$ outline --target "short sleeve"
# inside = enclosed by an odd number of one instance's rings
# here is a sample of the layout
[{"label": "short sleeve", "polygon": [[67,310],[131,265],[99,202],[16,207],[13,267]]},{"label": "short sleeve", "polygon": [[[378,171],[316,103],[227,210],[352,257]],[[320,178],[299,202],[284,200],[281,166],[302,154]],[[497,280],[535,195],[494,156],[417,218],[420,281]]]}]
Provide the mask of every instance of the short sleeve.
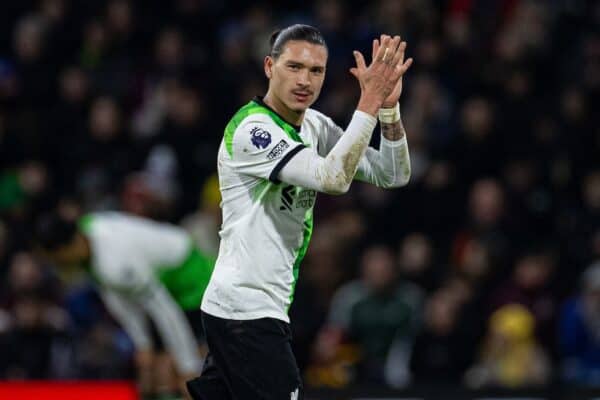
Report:
[{"label": "short sleeve", "polygon": [[265,179],[278,183],[277,177],[279,172],[292,157],[306,146],[289,137],[287,133],[277,125],[266,115],[255,115],[243,121],[236,129],[228,149],[231,166],[240,173]]}]

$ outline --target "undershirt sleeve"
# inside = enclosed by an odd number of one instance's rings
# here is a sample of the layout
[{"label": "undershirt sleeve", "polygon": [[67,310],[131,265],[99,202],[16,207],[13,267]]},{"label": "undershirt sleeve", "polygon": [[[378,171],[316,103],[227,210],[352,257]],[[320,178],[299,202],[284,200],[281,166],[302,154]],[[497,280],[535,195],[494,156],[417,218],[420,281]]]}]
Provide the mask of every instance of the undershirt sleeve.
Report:
[{"label": "undershirt sleeve", "polygon": [[325,157],[320,156],[314,149],[303,149],[284,166],[279,174],[279,179],[287,183],[331,194],[340,194],[347,191],[358,167],[358,163],[364,155],[377,121],[373,116],[357,110],[344,134],[335,144]]}]

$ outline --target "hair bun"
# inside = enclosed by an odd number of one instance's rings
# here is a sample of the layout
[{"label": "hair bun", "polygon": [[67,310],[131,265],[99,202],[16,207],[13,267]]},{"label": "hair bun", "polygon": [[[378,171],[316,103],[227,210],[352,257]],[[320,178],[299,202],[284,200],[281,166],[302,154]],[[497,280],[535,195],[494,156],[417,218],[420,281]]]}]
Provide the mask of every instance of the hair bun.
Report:
[{"label": "hair bun", "polygon": [[281,29],[276,29],[271,35],[269,41],[269,42],[271,49],[274,45],[281,32]]}]

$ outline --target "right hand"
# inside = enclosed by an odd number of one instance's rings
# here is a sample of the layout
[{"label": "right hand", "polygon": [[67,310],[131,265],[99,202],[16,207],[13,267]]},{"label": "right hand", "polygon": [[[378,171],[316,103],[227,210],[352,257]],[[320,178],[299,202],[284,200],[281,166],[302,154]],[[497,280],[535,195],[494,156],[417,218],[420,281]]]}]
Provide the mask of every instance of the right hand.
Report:
[{"label": "right hand", "polygon": [[356,62],[356,67],[349,70],[358,79],[361,89],[361,96],[357,109],[376,116],[385,99],[391,94],[402,76],[410,66],[412,62],[410,58],[403,62],[404,49],[400,44],[402,39],[398,36],[392,37],[384,35],[371,64],[367,67],[363,55],[357,51],[353,52]]}]

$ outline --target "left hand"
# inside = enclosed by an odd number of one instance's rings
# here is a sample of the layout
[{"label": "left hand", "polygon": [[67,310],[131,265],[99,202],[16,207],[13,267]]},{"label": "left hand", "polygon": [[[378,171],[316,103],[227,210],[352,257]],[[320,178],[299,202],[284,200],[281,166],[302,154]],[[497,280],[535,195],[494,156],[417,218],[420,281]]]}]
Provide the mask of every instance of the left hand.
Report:
[{"label": "left hand", "polygon": [[[391,93],[384,101],[382,107],[385,108],[393,108],[399,100],[399,98],[402,92],[402,76],[394,88]],[[374,60],[377,53],[380,45],[380,44],[387,35],[381,35],[380,39],[374,39],[373,41],[372,56]],[[406,48],[406,42],[402,41],[399,46],[399,50],[401,51],[401,55],[400,64],[404,63],[404,52]],[[412,64],[413,58],[408,58],[407,62],[409,66]]]}]

